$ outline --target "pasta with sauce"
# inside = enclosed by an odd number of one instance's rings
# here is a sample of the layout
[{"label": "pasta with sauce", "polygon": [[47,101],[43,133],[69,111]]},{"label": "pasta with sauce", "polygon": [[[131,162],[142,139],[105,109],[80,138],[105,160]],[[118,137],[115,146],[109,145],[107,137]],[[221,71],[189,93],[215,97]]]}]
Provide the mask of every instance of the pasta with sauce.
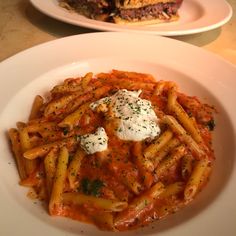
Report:
[{"label": "pasta with sauce", "polygon": [[19,173],[21,185],[31,188],[36,196],[47,203],[49,214],[68,217],[81,221],[92,223],[104,230],[123,231],[145,225],[156,219],[160,219],[188,204],[202,189],[207,182],[211,172],[214,159],[211,131],[214,127],[214,108],[201,102],[195,97],[188,96],[180,92],[175,82],[165,81],[158,81],[148,74],[113,70],[109,73],[101,73],[95,76],[91,72],[82,77],[66,79],[63,83],[55,86],[50,92],[50,98],[47,100],[38,95],[36,96],[27,122],[16,122],[16,128],[11,128],[8,133]]}]

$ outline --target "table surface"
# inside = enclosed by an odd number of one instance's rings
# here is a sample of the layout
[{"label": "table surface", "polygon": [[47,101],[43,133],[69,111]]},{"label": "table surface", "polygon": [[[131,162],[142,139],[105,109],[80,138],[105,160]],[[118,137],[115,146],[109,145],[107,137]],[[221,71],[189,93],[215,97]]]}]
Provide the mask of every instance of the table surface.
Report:
[{"label": "table surface", "polygon": [[[0,61],[1,61],[23,50],[42,43],[59,38],[72,35],[93,32],[97,32],[94,30],[88,29],[64,23],[51,18],[41,13],[32,6],[28,0],[0,0]],[[190,35],[172,37],[174,38],[203,48],[221,56],[232,63],[236,65],[236,17],[234,13],[230,21],[223,26],[219,28],[206,32]],[[232,7],[234,12],[236,12],[236,0],[227,0]]]}]

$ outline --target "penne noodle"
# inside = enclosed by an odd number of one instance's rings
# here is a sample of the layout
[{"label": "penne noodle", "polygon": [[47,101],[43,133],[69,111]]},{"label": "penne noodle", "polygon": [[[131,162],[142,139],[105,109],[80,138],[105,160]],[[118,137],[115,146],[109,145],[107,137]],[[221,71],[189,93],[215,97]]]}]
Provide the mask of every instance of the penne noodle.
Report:
[{"label": "penne noodle", "polygon": [[32,133],[41,132],[39,131],[46,130],[48,131],[55,130],[57,126],[58,125],[54,122],[44,122],[42,123],[37,123],[31,124],[27,126],[26,125],[27,132]]},{"label": "penne noodle", "polygon": [[143,194],[135,198],[128,206],[124,211],[120,212],[114,220],[114,223],[115,227],[119,227],[119,226],[127,223],[128,222],[132,222],[133,219],[134,221],[136,217],[139,216],[144,209],[149,207],[149,206],[155,202],[155,201],[164,190],[165,189],[163,184],[160,182],[158,182]]},{"label": "penne noodle", "polygon": [[101,97],[106,95],[111,89],[111,87],[109,86],[104,86],[100,87],[96,89],[93,91],[93,95],[95,99],[100,99]]},{"label": "penne noodle", "polygon": [[174,108],[176,104],[177,100],[177,88],[175,84],[168,90],[168,98],[167,107],[170,112],[173,111]]},{"label": "penne noodle", "polygon": [[173,116],[166,115],[163,120],[166,124],[168,124],[173,131],[174,132],[188,145],[190,149],[193,153],[199,159],[203,158],[205,155],[205,153],[195,141],[186,131],[178,122]]},{"label": "penne noodle", "polygon": [[67,128],[71,129],[75,126],[77,126],[81,118],[86,112],[86,111],[89,107],[89,103],[84,103],[86,104],[81,105],[77,110],[66,117],[65,118],[65,119],[58,124],[61,127],[69,127]]},{"label": "penne noodle", "polygon": [[81,78],[78,78],[74,79],[69,79],[65,80],[62,84],[56,86],[51,90],[51,94],[53,95],[58,94],[65,94],[75,92],[81,92],[81,86],[80,81],[81,83]]},{"label": "penne noodle", "polygon": [[170,141],[173,136],[173,134],[170,130],[166,130],[163,134],[154,141],[154,143],[153,143],[147,147],[144,151],[144,156],[147,158],[154,158],[155,154],[164,146]]},{"label": "penne noodle", "polygon": [[114,226],[114,217],[112,213],[113,212],[109,212],[104,211],[100,212],[96,212],[96,214],[93,214],[91,217],[95,224],[98,225],[99,228],[103,230],[107,230],[108,229],[114,231],[116,230]]},{"label": "penne noodle", "polygon": [[26,127],[26,123],[22,122],[18,122],[16,123],[17,129],[19,129],[20,130]]},{"label": "penne noodle", "polygon": [[40,115],[40,109],[42,108],[44,101],[42,97],[38,95],[37,95],[34,100],[31,110],[29,118],[29,120],[35,119],[39,117]]},{"label": "penne noodle", "polygon": [[67,115],[72,113],[76,110],[81,106],[86,103],[90,101],[92,101],[93,97],[94,96],[90,93],[86,93],[79,96],[72,101],[67,105],[65,111],[63,112]]},{"label": "penne noodle", "polygon": [[27,178],[20,181],[20,185],[27,187],[36,187],[36,192],[39,192],[39,188],[41,184],[42,185],[44,179],[43,168],[42,170],[42,165],[41,165],[39,166],[38,166],[36,170],[35,170],[27,176]]},{"label": "penne noodle", "polygon": [[179,193],[184,191],[185,186],[184,182],[175,182],[175,183],[167,185],[165,188],[165,189],[159,196],[159,198],[167,198],[171,196],[179,194]]},{"label": "penne noodle", "polygon": [[171,214],[175,213],[179,209],[183,207],[183,204],[179,203],[178,205],[176,204],[168,205],[170,204],[163,205],[159,208],[156,210],[156,214],[157,214],[159,219],[162,219]]},{"label": "penne noodle", "polygon": [[197,143],[201,143],[203,142],[202,138],[200,134],[200,132],[193,121],[188,115],[182,107],[177,101],[174,106],[171,108],[175,115],[179,121],[183,126],[186,130],[193,138]]},{"label": "penne noodle", "polygon": [[114,76],[109,77],[102,75],[100,75],[100,80],[104,83],[112,85],[116,84],[114,85],[119,89],[137,90],[140,90],[138,89],[144,90],[153,91],[155,87],[155,83],[153,83],[139,82],[137,85],[137,82],[126,78],[117,78]]},{"label": "penne noodle", "polygon": [[60,150],[59,154],[58,161],[56,168],[55,177],[54,177],[52,189],[49,204],[49,210],[50,214],[54,214],[54,210],[58,207],[60,206],[62,199],[62,195],[64,187],[65,179],[66,179],[67,167],[68,160],[69,156],[68,151],[66,147],[62,147]]},{"label": "penne noodle", "polygon": [[14,154],[18,170],[19,174],[21,180],[25,179],[27,176],[25,168],[25,160],[23,156],[22,157],[22,152],[19,138],[19,134],[17,130],[12,128],[8,131],[8,134],[11,141],[12,149],[12,150]]},{"label": "penne noodle", "polygon": [[166,143],[164,147],[163,147],[156,153],[154,158],[153,159],[154,167],[156,168],[159,163],[167,156],[167,154],[180,144],[180,142],[177,138],[173,138],[167,143]]},{"label": "penne noodle", "polygon": [[183,155],[181,166],[181,173],[182,177],[184,180],[188,179],[190,175],[192,172],[193,161],[193,157],[189,154],[184,156]]},{"label": "penne noodle", "polygon": [[114,200],[107,199],[90,196],[83,194],[72,192],[70,193],[63,193],[62,195],[63,203],[66,204],[81,205],[86,204],[91,206],[92,207],[98,208],[103,210],[105,211],[116,212],[123,211],[127,206],[127,202],[123,202]]},{"label": "penne noodle", "polygon": [[77,176],[78,173],[80,169],[81,163],[86,154],[79,148],[76,152],[72,160],[69,165],[68,170],[68,178],[70,186],[73,190],[75,188],[75,184]]},{"label": "penne noodle", "polygon": [[63,96],[58,99],[51,102],[46,106],[44,113],[45,116],[47,117],[52,114],[57,114],[61,113],[61,109],[64,108],[72,101],[77,97],[78,97],[78,95],[77,93],[73,93],[73,94]]},{"label": "penne noodle", "polygon": [[26,127],[19,130],[19,136],[21,145],[23,152],[31,148],[31,144],[28,132]]},{"label": "penne noodle", "polygon": [[154,169],[154,167],[153,163],[144,156],[142,152],[142,146],[141,142],[135,142],[133,148],[133,153],[135,160],[135,162],[137,166],[142,177],[143,182],[146,187],[146,188],[150,188],[154,180],[153,174],[151,173]]},{"label": "penne noodle", "polygon": [[185,154],[186,149],[185,148],[183,145],[180,146],[174,149],[172,153],[165,159],[159,164],[155,170],[156,173],[159,177],[163,175],[163,174],[167,174],[169,169],[179,161]]},{"label": "penne noodle", "polygon": [[158,81],[155,87],[153,94],[153,96],[159,96],[163,93],[166,83],[165,81]]},{"label": "penne noodle", "polygon": [[78,142],[75,137],[69,137],[69,138],[58,141],[51,143],[36,147],[28,150],[23,154],[25,158],[31,160],[41,157],[43,157],[53,148],[65,146],[68,148],[69,148]]},{"label": "penne noodle", "polygon": [[148,74],[134,72],[124,71],[114,70],[113,68],[112,72],[112,76],[113,75],[117,78],[122,79],[126,78],[128,79],[136,82],[137,81],[141,82],[156,83],[156,80],[152,75]]},{"label": "penne noodle", "polygon": [[86,90],[88,87],[88,85],[91,80],[93,76],[93,73],[90,72],[88,73],[84,76],[82,77],[81,82],[81,89],[85,91],[86,91]]},{"label": "penne noodle", "polygon": [[193,169],[193,171],[186,185],[184,192],[184,197],[186,201],[189,201],[193,199],[196,194],[199,190],[199,187],[201,183],[202,179],[202,178],[204,175],[204,173],[207,169],[209,162],[210,161],[206,159],[205,159],[198,160]]},{"label": "penne noodle", "polygon": [[55,149],[51,149],[49,153],[47,155],[44,160],[44,164],[46,179],[47,191],[49,199],[50,199],[51,194],[51,190],[53,185],[54,176],[56,171],[56,157],[57,159],[56,151]]},{"label": "penne noodle", "polygon": [[201,178],[199,186],[199,190],[201,190],[204,186],[205,185],[206,185],[210,177],[212,170],[211,164],[210,166],[209,164],[206,168],[205,172],[204,170],[202,177],[201,175]]},{"label": "penne noodle", "polygon": [[[19,137],[22,150],[23,153],[31,148],[31,143],[28,132],[26,127],[19,130]],[[37,166],[36,160],[30,160],[26,159],[24,160],[25,168],[27,175],[31,174],[36,168]]]},{"label": "penne noodle", "polygon": [[142,143],[140,142],[135,142],[134,145],[133,150],[133,154],[135,158],[135,160],[138,166],[143,167],[141,168],[148,171],[152,171],[154,170],[154,166],[152,162],[146,157],[145,156],[142,152]]},{"label": "penne noodle", "polygon": [[128,188],[132,190],[135,194],[139,194],[142,188],[141,184],[133,177],[129,177],[129,178],[125,175],[121,178],[123,182],[124,183],[125,183]]},{"label": "penne noodle", "polygon": [[[134,172],[134,166],[131,162],[127,161],[125,166],[121,165],[120,165],[119,161],[109,161],[109,168],[113,174],[115,174],[117,179],[119,179],[123,184],[127,186],[129,190],[130,190],[137,195],[139,194],[142,189],[142,185],[139,182],[136,174],[138,174],[136,170]],[[119,171],[120,168],[123,171]]]}]

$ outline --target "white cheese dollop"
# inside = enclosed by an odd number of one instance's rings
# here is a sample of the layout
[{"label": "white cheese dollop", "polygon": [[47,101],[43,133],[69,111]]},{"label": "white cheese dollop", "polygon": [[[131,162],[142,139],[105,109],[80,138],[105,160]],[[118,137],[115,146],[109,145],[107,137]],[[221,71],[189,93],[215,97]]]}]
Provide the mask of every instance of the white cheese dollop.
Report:
[{"label": "white cheese dollop", "polygon": [[99,100],[90,104],[90,109],[95,110],[98,106],[102,106],[105,113],[105,115],[107,110],[103,107],[110,107],[114,116],[119,119],[119,124],[115,131],[116,136],[123,140],[140,141],[145,139],[149,137],[153,138],[160,134],[160,128],[158,124],[158,119],[152,107],[151,102],[145,99],[138,98],[142,91],[129,91],[125,89],[121,89],[123,90],[118,90],[115,94],[109,97],[106,97]]},{"label": "white cheese dollop", "polygon": [[88,154],[94,154],[94,153],[103,151],[107,149],[108,137],[104,128],[103,127],[99,127],[96,131],[96,132],[92,134],[88,134],[80,136],[80,145],[84,151]]}]

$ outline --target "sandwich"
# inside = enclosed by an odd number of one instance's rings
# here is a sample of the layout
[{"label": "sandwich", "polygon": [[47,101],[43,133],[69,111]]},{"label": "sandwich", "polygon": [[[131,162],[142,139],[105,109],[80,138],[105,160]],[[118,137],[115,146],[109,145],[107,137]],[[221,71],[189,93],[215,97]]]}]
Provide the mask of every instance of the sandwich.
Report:
[{"label": "sandwich", "polygon": [[105,21],[109,21],[110,13],[111,11],[112,13],[113,5],[114,1],[112,0],[59,0],[59,5],[64,8],[75,11],[89,18],[97,20]]},{"label": "sandwich", "polygon": [[74,10],[80,14],[84,15],[89,18],[98,20],[120,24],[134,24],[139,25],[150,24],[154,24],[164,22],[169,22],[178,20],[179,17],[178,12],[183,0],[59,0],[60,6],[72,10]]},{"label": "sandwich", "polygon": [[113,18],[115,23],[120,24],[134,24],[138,25],[151,24],[174,21],[178,20],[179,17],[178,12],[183,0],[115,0],[116,13]]}]

